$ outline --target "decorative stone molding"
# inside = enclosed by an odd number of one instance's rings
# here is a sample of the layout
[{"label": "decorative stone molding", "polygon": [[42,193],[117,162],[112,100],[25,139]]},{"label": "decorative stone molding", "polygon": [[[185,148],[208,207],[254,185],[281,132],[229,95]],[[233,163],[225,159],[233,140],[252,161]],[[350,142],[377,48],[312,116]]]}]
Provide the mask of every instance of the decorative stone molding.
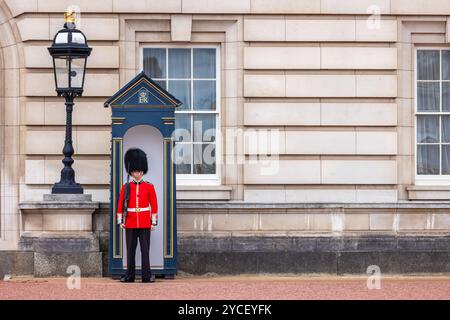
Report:
[{"label": "decorative stone molding", "polygon": [[21,45],[16,22],[12,15],[13,10],[9,8],[10,0],[7,4],[2,0],[0,0],[0,187],[0,248],[13,250],[17,248],[17,243],[19,235],[19,223],[20,219],[17,204],[19,200],[19,188],[21,180],[20,170],[21,164],[20,146],[21,142],[19,138],[21,129],[20,122],[20,68],[22,67],[21,60]]},{"label": "decorative stone molding", "polygon": [[186,42],[191,41],[192,21],[192,15],[171,15],[171,40],[174,41],[179,41]]},{"label": "decorative stone molding", "polygon": [[415,165],[414,157],[415,151],[414,138],[416,129],[414,126],[414,114],[415,110],[414,103],[414,53],[415,48],[422,46],[444,45],[449,36],[448,18],[444,16],[437,16],[435,17],[404,17],[399,20],[399,39],[397,45],[399,58],[398,71],[398,98],[396,99],[398,106],[399,122],[398,127],[398,150],[397,161],[399,169],[398,183],[399,193],[399,199],[406,200],[450,200],[450,187],[434,186],[418,186],[415,180]]},{"label": "decorative stone molding", "polygon": [[89,199],[91,195],[80,195],[87,196],[86,199],[77,199],[76,195],[67,195],[62,199],[60,195],[46,195],[44,201],[26,202],[19,202],[19,208],[22,213],[22,228],[24,232],[78,232],[92,232],[92,215],[99,206],[99,202],[93,202]]},{"label": "decorative stone molding", "polygon": [[450,234],[450,201],[402,201],[394,203],[251,203],[240,201],[199,201],[195,202],[177,202],[178,222],[178,229],[180,233],[203,235],[243,234],[256,235],[277,234],[304,235],[309,234],[324,235],[375,234]]},{"label": "decorative stone molding", "polygon": [[209,185],[203,186],[193,186],[177,185],[177,201],[188,200],[231,200],[231,195],[232,187],[228,186],[213,186]]},{"label": "decorative stone molding", "polygon": [[[243,17],[230,15],[203,15],[151,14],[120,14],[119,18],[120,50],[120,85],[124,85],[135,76],[136,72],[142,67],[140,59],[142,46],[146,44],[159,44],[164,45],[173,41],[173,37],[188,44],[204,43],[220,45],[221,64],[220,68],[221,80],[221,103],[220,128],[224,133],[227,128],[242,127],[242,118],[244,101],[243,96],[243,49],[244,45],[243,38]],[[242,178],[242,165],[234,164],[221,165],[221,185],[226,187],[222,189],[211,189],[210,185],[198,190],[180,189],[177,184],[178,198],[188,200],[187,196],[193,196],[193,200],[208,199],[212,200],[243,199]],[[230,187],[236,191],[231,193]],[[223,160],[226,154],[222,154]],[[184,28],[183,32],[179,31]]]},{"label": "decorative stone molding", "polygon": [[413,185],[415,186],[407,186],[406,189],[408,192],[408,196],[409,200],[450,200],[450,186],[419,186]]}]

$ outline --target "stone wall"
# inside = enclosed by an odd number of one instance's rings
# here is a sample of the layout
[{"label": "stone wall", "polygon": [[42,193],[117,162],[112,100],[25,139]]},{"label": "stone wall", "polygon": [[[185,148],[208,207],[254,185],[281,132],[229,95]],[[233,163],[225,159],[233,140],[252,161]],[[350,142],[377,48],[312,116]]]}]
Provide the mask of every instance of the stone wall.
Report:
[{"label": "stone wall", "polygon": [[[412,273],[450,273],[449,257],[450,203],[408,203],[393,205],[389,203],[379,204],[259,204],[220,202],[196,202],[177,204],[178,223],[178,256],[179,270],[192,274],[287,273],[365,274],[368,266],[377,264],[383,273],[395,274]],[[109,204],[103,203],[93,216],[92,222],[94,233],[89,237],[72,238],[70,243],[58,242],[59,255],[38,252],[57,245],[53,238],[40,240],[36,248],[26,248],[27,243],[21,243],[21,251],[0,251],[0,277],[6,274],[45,276],[51,274],[66,275],[66,269],[54,267],[42,268],[43,264],[52,265],[51,261],[58,261],[57,266],[75,264],[80,265],[83,276],[103,274],[108,277],[109,219]],[[71,256],[68,245],[73,249],[75,242],[87,250],[96,247],[92,251]],[[91,265],[89,261],[97,261],[101,254],[102,265]]]},{"label": "stone wall", "polygon": [[[69,4],[78,4],[81,10],[80,28],[86,35],[93,50],[88,63],[84,96],[75,101],[74,126],[75,168],[78,180],[95,201],[109,201],[110,110],[102,107],[105,99],[130,80],[140,70],[140,49],[147,44],[220,44],[221,116],[220,129],[231,134],[223,136],[220,186],[177,186],[177,198],[185,200],[227,200],[257,203],[315,203],[334,202],[357,203],[392,203],[391,208],[375,207],[343,212],[313,214],[297,209],[279,209],[255,214],[240,209],[230,215],[218,213],[209,218],[209,213],[188,211],[179,214],[181,229],[199,231],[200,223],[205,228],[230,224],[237,224],[245,231],[258,231],[255,225],[283,230],[347,230],[371,231],[372,225],[395,226],[427,231],[433,228],[448,230],[447,212],[436,214],[424,210],[419,204],[401,212],[395,211],[396,203],[412,200],[450,200],[449,185],[420,185],[414,174],[414,50],[419,47],[448,46],[450,39],[450,3],[446,0],[346,0],[172,0],[160,1],[134,0],[63,1],[57,0],[0,0],[0,103],[1,203],[0,250],[16,249],[21,229],[21,220],[18,208],[19,201],[40,201],[60,175],[65,118],[63,101],[55,96],[50,56],[47,51],[53,36],[63,25],[63,13]],[[267,146],[256,142],[248,144],[235,138],[236,131],[254,132],[262,138],[265,129],[277,130],[277,159],[253,163],[251,159],[267,155]],[[265,175],[264,168],[276,168],[275,174]],[[379,25],[372,26],[378,12],[380,16]]]}]

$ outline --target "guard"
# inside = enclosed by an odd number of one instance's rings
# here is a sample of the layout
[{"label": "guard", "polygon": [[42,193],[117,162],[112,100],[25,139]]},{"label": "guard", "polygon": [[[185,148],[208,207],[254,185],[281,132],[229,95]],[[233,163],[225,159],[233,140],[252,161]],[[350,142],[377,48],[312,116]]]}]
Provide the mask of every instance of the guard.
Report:
[{"label": "guard", "polygon": [[[134,282],[135,278],[135,258],[137,242],[139,240],[142,257],[142,282],[154,282],[154,275],[151,274],[149,253],[150,249],[150,242],[151,230],[157,225],[158,215],[158,209],[157,198],[154,185],[143,180],[143,176],[147,173],[148,169],[147,156],[143,150],[136,148],[130,148],[125,155],[124,160],[128,175],[127,182],[122,186],[117,207],[117,222],[121,227],[125,229],[126,237],[127,259],[127,269],[126,274],[121,277],[121,282]],[[128,183],[131,174],[132,181]]]}]

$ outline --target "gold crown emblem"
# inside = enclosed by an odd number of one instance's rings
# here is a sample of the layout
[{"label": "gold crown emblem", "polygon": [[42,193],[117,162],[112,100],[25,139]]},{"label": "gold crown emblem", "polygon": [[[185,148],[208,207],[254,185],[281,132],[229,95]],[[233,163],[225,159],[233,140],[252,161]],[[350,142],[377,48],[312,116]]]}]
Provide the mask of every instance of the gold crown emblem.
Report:
[{"label": "gold crown emblem", "polygon": [[68,9],[66,13],[64,13],[64,16],[65,22],[71,23],[75,23],[76,19],[76,14],[72,9]]},{"label": "gold crown emblem", "polygon": [[147,103],[148,101],[148,93],[144,91],[141,91],[139,94],[139,103]]}]

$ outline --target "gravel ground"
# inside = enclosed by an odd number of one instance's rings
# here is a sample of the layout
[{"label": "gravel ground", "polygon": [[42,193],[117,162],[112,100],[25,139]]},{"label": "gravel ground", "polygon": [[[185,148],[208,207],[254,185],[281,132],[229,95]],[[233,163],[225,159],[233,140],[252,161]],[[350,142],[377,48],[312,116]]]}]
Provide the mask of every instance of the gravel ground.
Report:
[{"label": "gravel ground", "polygon": [[155,283],[143,283],[137,282],[124,284],[109,278],[81,278],[80,289],[67,289],[67,278],[47,278],[15,277],[0,281],[0,300],[17,299],[81,299],[85,300],[94,299],[159,299],[170,300],[185,299],[189,300],[204,299],[220,300],[251,299],[266,299],[270,300],[285,299],[368,299],[450,299],[450,276],[386,276],[381,279],[381,288],[368,290],[367,285],[367,277],[343,276],[322,276],[250,275],[228,276],[206,276],[201,277],[181,275],[172,280],[161,279],[157,278]]}]

